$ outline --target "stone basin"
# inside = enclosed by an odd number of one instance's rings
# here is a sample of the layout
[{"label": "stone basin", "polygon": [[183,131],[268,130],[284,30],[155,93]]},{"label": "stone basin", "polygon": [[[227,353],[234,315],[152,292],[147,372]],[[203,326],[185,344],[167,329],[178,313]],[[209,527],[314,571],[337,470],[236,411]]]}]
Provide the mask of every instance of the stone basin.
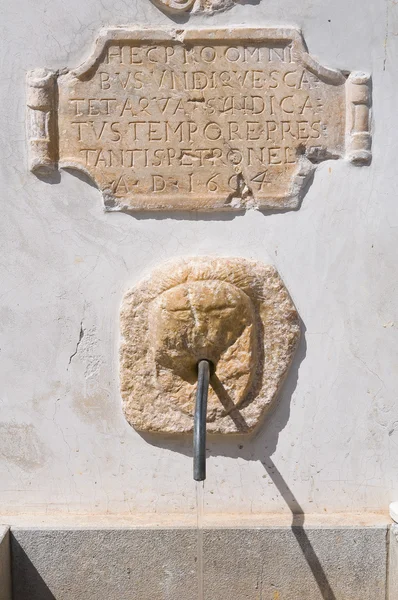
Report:
[{"label": "stone basin", "polygon": [[[155,526],[127,525],[122,520],[119,525],[99,519],[74,526],[67,522],[58,526],[43,519],[41,523],[28,526],[22,522],[2,528],[0,550],[0,600],[168,600],[174,598],[197,600],[199,583],[197,566],[198,548],[198,530],[190,525],[174,527],[161,525]],[[233,600],[387,600],[396,600],[398,596],[398,526],[380,522],[336,526],[332,520],[303,527],[299,515],[292,526],[271,523],[260,526],[225,526],[205,525],[203,531],[203,600],[229,600],[234,589]]]}]

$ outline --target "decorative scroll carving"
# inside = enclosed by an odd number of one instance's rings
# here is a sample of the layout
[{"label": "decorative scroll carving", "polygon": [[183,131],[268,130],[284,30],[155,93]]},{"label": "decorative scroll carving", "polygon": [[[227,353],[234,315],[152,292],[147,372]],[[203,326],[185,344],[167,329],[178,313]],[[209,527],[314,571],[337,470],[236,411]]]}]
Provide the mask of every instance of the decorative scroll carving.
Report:
[{"label": "decorative scroll carving", "polygon": [[243,3],[244,0],[166,0],[152,0],[155,5],[156,5],[165,12],[178,13],[185,12],[198,13],[203,12],[208,14],[212,14],[217,12],[224,11],[223,12],[231,8],[236,4],[240,2]]},{"label": "decorative scroll carving", "polygon": [[56,75],[54,72],[42,69],[38,69],[28,73],[27,78],[27,133],[29,148],[29,166],[32,171],[38,174],[47,175],[56,169],[57,152],[56,143],[56,133],[54,123],[55,95],[55,87]]},{"label": "decorative scroll carving", "polygon": [[196,0],[154,0],[155,4],[169,12],[173,12],[177,13],[182,12],[186,12],[192,9]]},{"label": "decorative scroll carving", "polygon": [[93,55],[80,67],[56,77],[51,73],[34,71],[28,78],[28,129],[32,170],[51,170],[58,154],[60,167],[80,169],[88,174],[102,191],[107,210],[199,210],[286,209],[298,207],[317,163],[327,159],[345,157],[355,164],[368,164],[371,158],[369,75],[354,72],[347,79],[341,72],[322,67],[307,53],[301,34],[293,29],[214,29],[175,31],[120,29],[105,30],[98,39]]},{"label": "decorative scroll carving", "polygon": [[214,364],[215,374],[211,381],[207,413],[208,431],[215,433],[243,433],[251,431],[271,407],[294,354],[300,334],[298,316],[293,304],[275,268],[239,258],[204,258],[179,259],[166,264],[152,273],[151,277],[140,284],[125,296],[121,313],[121,328],[123,339],[121,350],[121,388],[124,412],[128,421],[138,430],[168,433],[192,431],[194,403],[197,377],[196,367],[199,360],[206,358]]}]

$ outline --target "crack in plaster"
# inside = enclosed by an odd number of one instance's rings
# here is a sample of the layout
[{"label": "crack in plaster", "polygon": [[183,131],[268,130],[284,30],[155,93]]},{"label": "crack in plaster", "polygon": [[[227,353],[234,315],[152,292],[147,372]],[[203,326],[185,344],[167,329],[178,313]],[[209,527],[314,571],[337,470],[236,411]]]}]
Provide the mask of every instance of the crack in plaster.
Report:
[{"label": "crack in plaster", "polygon": [[68,369],[73,359],[76,355],[78,352],[79,347],[82,340],[84,336],[85,332],[83,326],[83,321],[81,321],[80,325],[79,338],[77,342],[75,350],[70,356],[68,364]]}]

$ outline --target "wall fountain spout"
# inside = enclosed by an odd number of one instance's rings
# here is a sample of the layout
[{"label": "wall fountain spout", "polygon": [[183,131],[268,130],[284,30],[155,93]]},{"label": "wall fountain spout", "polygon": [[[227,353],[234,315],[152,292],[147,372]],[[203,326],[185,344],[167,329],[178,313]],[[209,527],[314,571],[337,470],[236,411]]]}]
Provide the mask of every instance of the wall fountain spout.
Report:
[{"label": "wall fountain spout", "polygon": [[211,370],[211,363],[207,360],[200,360],[198,364],[198,381],[196,393],[196,399],[194,417],[193,450],[193,472],[194,480],[199,481],[204,481],[206,477],[206,426],[207,404],[209,386]]}]

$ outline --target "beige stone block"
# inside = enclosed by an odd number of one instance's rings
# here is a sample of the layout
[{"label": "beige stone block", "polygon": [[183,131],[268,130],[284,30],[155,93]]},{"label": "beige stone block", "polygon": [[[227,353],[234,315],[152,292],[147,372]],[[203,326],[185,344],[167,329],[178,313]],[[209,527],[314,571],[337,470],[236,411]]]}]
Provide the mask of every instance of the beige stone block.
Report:
[{"label": "beige stone block", "polygon": [[[251,208],[266,209],[292,209],[298,207],[317,164],[325,159],[346,157],[356,164],[367,164],[371,158],[369,75],[353,72],[348,78],[339,71],[323,67],[308,54],[300,32],[291,28],[236,28],[230,29],[153,30],[122,28],[104,30],[99,37],[92,55],[79,67],[59,75],[46,71],[34,71],[28,75],[28,132],[31,169],[37,172],[50,170],[58,162],[60,167],[78,169],[89,175],[102,192],[107,210],[162,210],[239,211]],[[168,6],[180,9],[187,4],[167,0]]]},{"label": "beige stone block", "polygon": [[198,361],[204,359],[212,361],[214,368],[208,402],[207,428],[210,433],[244,433],[253,430],[273,404],[293,357],[300,334],[298,315],[286,289],[274,267],[240,258],[222,258],[196,257],[172,261],[155,270],[150,277],[138,285],[125,296],[121,312],[121,330],[123,339],[121,349],[121,388],[124,412],[128,421],[138,430],[168,433],[192,432]]}]

